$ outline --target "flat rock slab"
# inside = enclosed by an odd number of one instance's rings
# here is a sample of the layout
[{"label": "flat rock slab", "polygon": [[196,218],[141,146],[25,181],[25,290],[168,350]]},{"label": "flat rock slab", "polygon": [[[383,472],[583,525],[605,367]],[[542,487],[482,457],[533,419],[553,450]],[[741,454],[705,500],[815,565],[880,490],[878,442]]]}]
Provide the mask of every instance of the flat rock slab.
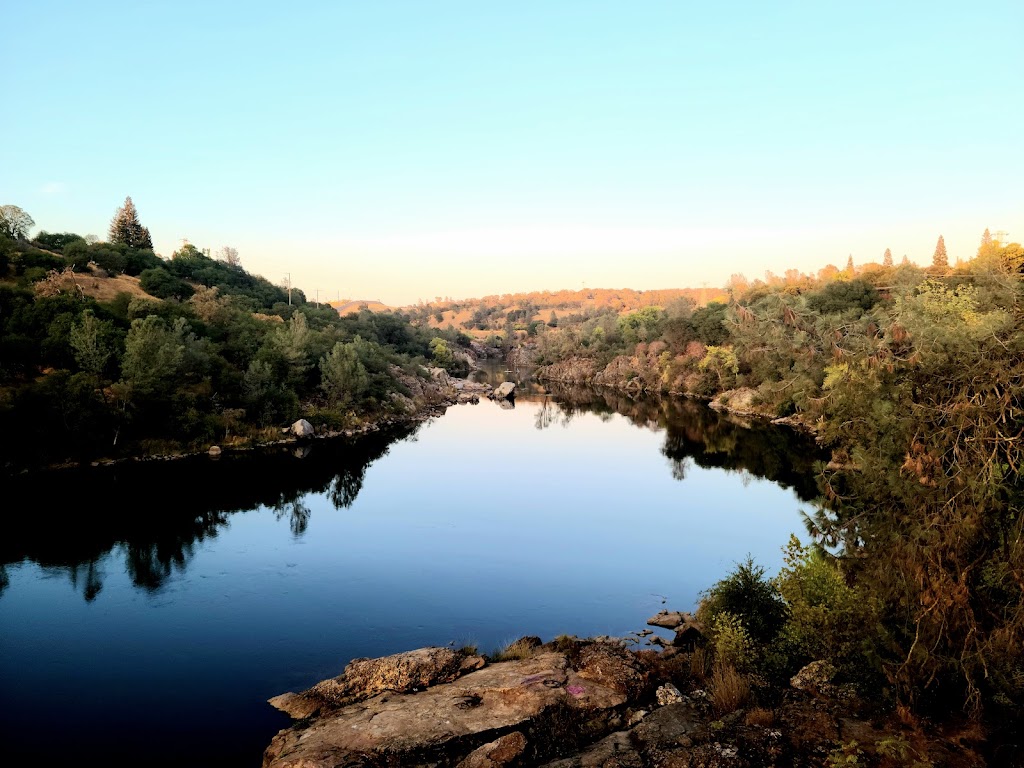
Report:
[{"label": "flat rock slab", "polygon": [[332,768],[343,765],[371,765],[375,763],[406,764],[402,756],[409,756],[409,765],[418,762],[417,756],[454,747],[456,752],[467,753],[516,727],[541,717],[547,711],[576,711],[582,716],[595,715],[626,703],[626,696],[594,680],[586,679],[570,669],[565,655],[550,651],[528,659],[491,665],[449,683],[434,686],[417,693],[386,693],[342,708],[316,720],[279,732],[264,754],[264,768]]},{"label": "flat rock slab", "polygon": [[430,647],[373,659],[355,659],[347,665],[342,675],[321,682],[302,693],[286,693],[268,700],[270,704],[297,719],[308,718],[320,711],[329,711],[386,692],[410,692],[440,683],[447,683],[470,671],[483,667],[485,662],[482,657],[474,655],[469,656],[448,648]]},{"label": "flat rock slab", "polygon": [[648,619],[646,623],[651,626],[656,626],[668,629],[673,630],[685,623],[689,617],[688,614],[676,611],[662,611]]}]

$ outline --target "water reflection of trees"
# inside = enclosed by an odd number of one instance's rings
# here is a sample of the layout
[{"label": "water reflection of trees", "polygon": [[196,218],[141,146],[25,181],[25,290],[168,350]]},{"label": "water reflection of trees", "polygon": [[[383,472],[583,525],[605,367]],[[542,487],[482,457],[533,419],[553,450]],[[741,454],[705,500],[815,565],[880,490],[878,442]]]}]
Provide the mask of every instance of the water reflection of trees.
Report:
[{"label": "water reflection of trees", "polygon": [[579,414],[590,413],[606,420],[619,413],[638,427],[666,432],[662,451],[670,463],[673,478],[683,480],[691,466],[739,471],[749,476],[762,477],[794,489],[801,498],[810,502],[819,495],[813,468],[814,461],[821,457],[812,439],[791,430],[716,412],[700,402],[684,399],[633,398],[626,394],[612,390],[552,385],[552,395],[538,404],[535,425],[540,430],[556,425],[566,426]]},{"label": "water reflection of trees", "polygon": [[408,429],[367,437],[357,442],[325,441],[298,457],[290,450],[264,451],[212,461],[204,457],[173,462],[124,465],[109,469],[73,470],[21,478],[5,491],[9,512],[3,519],[4,533],[0,538],[0,597],[10,582],[6,565],[30,560],[49,571],[63,573],[88,602],[103,591],[103,560],[113,553],[121,557],[133,585],[147,591],[158,591],[175,572],[183,571],[200,547],[227,526],[233,513],[266,507],[280,520],[286,520],[292,535],[301,538],[308,526],[312,510],[304,500],[311,493],[324,494],[337,509],[349,508],[358,496],[368,467],[387,452],[392,443],[415,434]]}]

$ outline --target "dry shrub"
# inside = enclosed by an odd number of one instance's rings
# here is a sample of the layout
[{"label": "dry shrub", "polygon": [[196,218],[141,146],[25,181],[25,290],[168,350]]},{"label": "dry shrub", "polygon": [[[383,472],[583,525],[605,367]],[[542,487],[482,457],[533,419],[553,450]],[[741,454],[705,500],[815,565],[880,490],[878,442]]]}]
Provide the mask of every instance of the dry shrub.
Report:
[{"label": "dry shrub", "polygon": [[745,724],[749,726],[758,726],[768,728],[775,724],[775,711],[761,707],[754,707],[746,713],[744,720]]},{"label": "dry shrub", "polygon": [[690,656],[690,671],[693,678],[703,683],[711,675],[713,657],[709,650],[704,647],[695,647]]},{"label": "dry shrub", "polygon": [[492,662],[496,662],[527,659],[532,657],[541,644],[539,638],[531,636],[525,636],[508,644],[503,648],[493,653],[489,657]]},{"label": "dry shrub", "polygon": [[720,715],[731,713],[745,705],[750,697],[750,687],[746,678],[730,665],[724,665],[716,664],[712,673],[710,686],[712,702],[715,712]]}]

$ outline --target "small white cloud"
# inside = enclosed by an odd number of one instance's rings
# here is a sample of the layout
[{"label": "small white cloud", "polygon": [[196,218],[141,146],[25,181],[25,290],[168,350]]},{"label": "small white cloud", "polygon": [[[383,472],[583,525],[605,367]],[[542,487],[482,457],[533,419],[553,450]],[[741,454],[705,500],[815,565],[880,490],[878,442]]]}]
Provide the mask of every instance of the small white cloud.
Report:
[{"label": "small white cloud", "polygon": [[40,193],[45,196],[57,196],[63,194],[66,190],[67,186],[64,182],[56,181],[51,181],[43,184],[40,188]]}]

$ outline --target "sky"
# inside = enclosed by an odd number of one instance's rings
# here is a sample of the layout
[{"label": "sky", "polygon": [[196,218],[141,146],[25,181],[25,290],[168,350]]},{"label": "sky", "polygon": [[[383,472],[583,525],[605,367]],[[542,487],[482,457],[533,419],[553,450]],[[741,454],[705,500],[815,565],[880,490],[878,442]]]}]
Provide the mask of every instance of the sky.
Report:
[{"label": "sky", "polygon": [[886,247],[924,266],[943,234],[951,259],[972,257],[985,227],[1024,239],[1024,65],[1018,52],[1024,17],[1023,2],[601,2],[597,0],[310,2],[33,2],[7,4],[0,65],[7,74],[8,96],[0,107],[0,203],[23,207],[42,230],[106,236],[111,217],[129,194],[165,258],[186,240],[202,248],[237,247],[244,267],[279,284],[289,278],[311,298],[378,299],[393,305],[535,290],[723,286],[734,272],[752,279],[793,268],[813,273],[827,264],[879,262]]}]

